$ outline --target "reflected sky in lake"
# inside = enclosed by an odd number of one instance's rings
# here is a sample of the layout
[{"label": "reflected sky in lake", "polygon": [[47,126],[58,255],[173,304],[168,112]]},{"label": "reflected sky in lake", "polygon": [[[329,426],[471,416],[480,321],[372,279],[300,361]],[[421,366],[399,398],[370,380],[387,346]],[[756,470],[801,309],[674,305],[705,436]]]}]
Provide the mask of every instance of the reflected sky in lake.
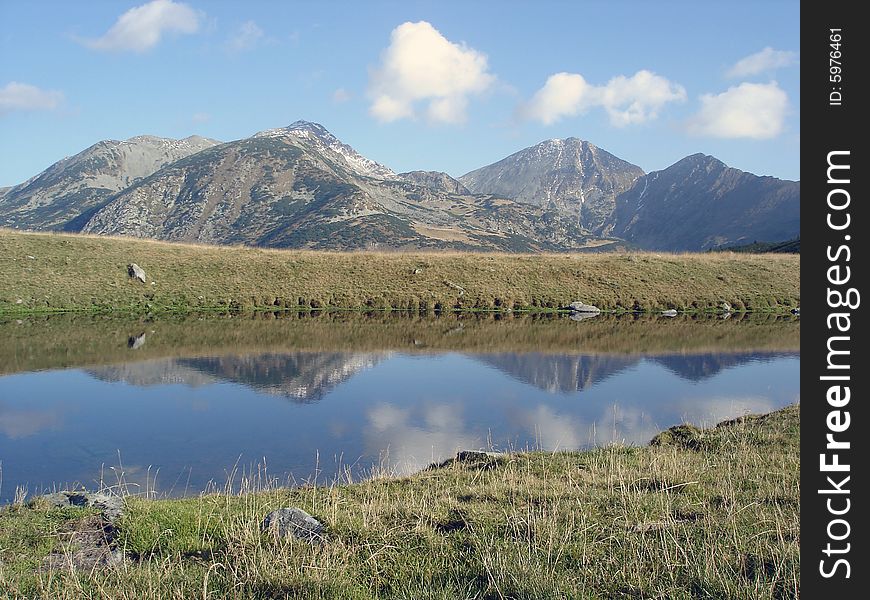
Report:
[{"label": "reflected sky in lake", "polygon": [[409,473],[452,455],[459,449],[573,449],[614,442],[644,444],[660,430],[684,421],[707,425],[748,412],[764,412],[799,401],[799,351],[615,354],[414,352],[388,350],[372,352],[271,352],[259,354],[164,358],[112,365],[0,376],[0,459],[2,463],[2,501],[9,501],[20,484],[32,492],[79,483],[93,489],[101,479],[112,484],[122,468],[128,483],[143,485],[156,474],[160,493],[197,493],[211,481],[222,487],[235,464],[244,471],[264,462],[276,477],[327,482],[345,467],[362,476],[374,465],[396,473]]}]

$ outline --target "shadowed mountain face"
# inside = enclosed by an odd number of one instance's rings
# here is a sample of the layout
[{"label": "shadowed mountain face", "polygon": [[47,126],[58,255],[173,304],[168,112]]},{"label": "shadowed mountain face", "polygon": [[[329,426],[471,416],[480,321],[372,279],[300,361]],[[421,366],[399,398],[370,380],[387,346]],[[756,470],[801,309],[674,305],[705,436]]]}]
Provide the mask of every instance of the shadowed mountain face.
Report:
[{"label": "shadowed mountain face", "polygon": [[122,381],[132,385],[141,386],[180,384],[194,387],[222,382],[239,384],[260,392],[288,398],[298,402],[317,402],[331,390],[363,370],[371,368],[389,356],[389,353],[326,353],[298,352],[289,354],[269,354],[246,356],[228,356],[197,358],[183,358],[140,362],[114,366],[91,368],[86,372],[99,379],[105,381]]},{"label": "shadowed mountain face", "polygon": [[621,238],[646,249],[672,251],[701,250],[754,241],[779,241],[793,239],[800,234],[800,186],[798,182],[785,181],[770,177],[760,177],[729,167],[712,157],[696,153],[663,170],[651,173],[639,178],[630,189],[616,197],[615,209],[601,232]]},{"label": "shadowed mountain face", "polygon": [[548,140],[514,154],[498,162],[478,169],[460,177],[460,182],[473,192],[493,194],[556,210],[572,217],[583,227],[594,232],[600,231],[614,208],[616,196],[627,189],[644,172],[638,167],[620,159],[588,142],[574,138]]},{"label": "shadowed mountain face", "polygon": [[698,354],[689,356],[683,355],[668,355],[651,357],[650,359],[660,364],[683,379],[696,382],[712,377],[729,368],[753,362],[762,362],[774,360],[780,358],[797,357],[800,353],[794,352],[773,353],[708,354]]},{"label": "shadowed mountain face", "polygon": [[0,194],[0,225],[21,228],[76,231],[80,229],[88,217],[105,204],[112,195],[126,188],[141,178],[151,174],[164,165],[218,144],[217,141],[195,136],[179,140],[147,136],[138,136],[125,141],[105,140],[71,157],[63,159],[31,179]]}]

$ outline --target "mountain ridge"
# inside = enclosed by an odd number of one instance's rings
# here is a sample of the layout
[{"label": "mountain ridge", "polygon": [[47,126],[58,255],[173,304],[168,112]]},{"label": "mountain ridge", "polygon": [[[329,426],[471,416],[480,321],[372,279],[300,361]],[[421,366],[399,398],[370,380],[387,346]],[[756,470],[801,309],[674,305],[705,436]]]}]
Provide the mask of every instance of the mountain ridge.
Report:
[{"label": "mountain ridge", "polygon": [[614,210],[601,233],[618,237],[646,249],[670,251],[706,250],[754,240],[777,241],[792,239],[800,233],[800,200],[799,183],[767,176],[758,176],[729,166],[713,156],[697,153],[684,158],[663,170],[651,172],[639,178],[630,189],[617,196]]},{"label": "mountain ridge", "polygon": [[179,139],[140,135],[124,140],[102,140],[74,155],[64,158],[19,185],[13,186],[0,196],[0,225],[31,226],[45,230],[75,230],[74,219],[101,205],[108,198],[140,179],[149,175],[164,165],[220,143],[216,140],[195,136]]},{"label": "mountain ridge", "polygon": [[285,127],[264,130],[246,138],[223,143],[198,136],[175,140],[142,134],[123,141],[105,140],[60,161],[22,184],[0,190],[0,225],[28,229],[73,231],[209,243],[347,250],[364,248],[547,251],[599,250],[632,247],[657,250],[707,250],[753,240],[780,241],[799,234],[799,183],[754,175],[729,167],[715,157],[695,153],[662,170],[648,173],[589,142],[575,137],[546,140],[457,178],[437,171],[397,172],[359,153],[316,122],[296,121]]},{"label": "mountain ridge", "polygon": [[167,165],[120,192],[81,226],[84,233],[110,234],[171,240],[216,243],[240,243],[259,246],[332,249],[395,248],[436,248],[518,250],[532,251],[582,248],[593,237],[561,215],[493,196],[452,194],[402,178],[374,161],[368,162],[349,146],[340,144],[322,125],[297,122],[289,127],[261,132],[251,137],[212,147]]}]

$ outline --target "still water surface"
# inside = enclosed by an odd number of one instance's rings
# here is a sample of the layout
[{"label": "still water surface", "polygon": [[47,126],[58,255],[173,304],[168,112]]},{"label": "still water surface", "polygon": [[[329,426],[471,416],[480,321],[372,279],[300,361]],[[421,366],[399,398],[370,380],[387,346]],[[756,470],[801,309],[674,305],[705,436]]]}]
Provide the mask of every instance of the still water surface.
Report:
[{"label": "still water surface", "polygon": [[240,482],[244,473],[267,472],[281,481],[330,481],[340,472],[362,477],[374,467],[397,473],[410,473],[465,449],[575,449],[610,443],[644,444],[660,430],[684,421],[703,425],[751,412],[765,412],[799,401],[799,324],[793,320],[743,323],[610,320],[578,323],[564,319],[469,322],[452,317],[441,321],[373,322],[335,320],[252,322],[236,319],[219,321],[124,323],[43,321],[0,324],[0,350],[12,365],[0,379],[0,501],[10,501],[20,486],[33,493],[80,484],[90,488],[123,480],[134,491],[181,495]]}]

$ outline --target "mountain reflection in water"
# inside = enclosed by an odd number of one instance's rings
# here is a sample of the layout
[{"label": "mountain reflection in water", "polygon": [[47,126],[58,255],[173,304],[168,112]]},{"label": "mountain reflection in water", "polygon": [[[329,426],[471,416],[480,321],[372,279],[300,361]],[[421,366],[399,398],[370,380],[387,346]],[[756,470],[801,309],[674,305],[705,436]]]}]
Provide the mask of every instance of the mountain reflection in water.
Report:
[{"label": "mountain reflection in water", "polygon": [[[110,382],[122,382],[138,386],[177,384],[195,387],[223,382],[239,384],[260,392],[303,402],[318,402],[331,390],[363,370],[372,368],[395,354],[390,352],[374,353],[330,353],[298,352],[279,355],[275,354],[156,360],[87,369],[87,373],[100,380]],[[497,354],[465,355],[470,359],[495,368],[516,380],[552,393],[562,393],[582,391],[645,360],[660,364],[682,379],[697,382],[714,376],[724,369],[748,363],[770,361],[780,358],[797,357],[798,353],[757,353],[645,356],[522,354]]]},{"label": "mountain reflection in water", "polygon": [[412,472],[467,448],[526,449],[573,449],[614,442],[644,444],[661,429],[683,421],[708,424],[749,412],[766,412],[799,400],[799,322],[787,318],[746,322],[593,319],[579,323],[565,319],[361,319],[340,317],[305,320],[226,319],[216,328],[213,321],[155,321],[131,324],[114,321],[60,319],[0,325],[8,375],[0,376],[0,458],[3,470],[2,501],[10,501],[19,485],[33,491],[76,481],[93,488],[110,465],[124,470],[125,481],[154,487],[153,474],[159,472],[156,488],[160,493],[187,494],[205,490],[211,481],[222,487],[234,465],[268,464],[269,472],[282,479],[327,481],[348,469],[358,478],[375,466],[396,473]]}]

